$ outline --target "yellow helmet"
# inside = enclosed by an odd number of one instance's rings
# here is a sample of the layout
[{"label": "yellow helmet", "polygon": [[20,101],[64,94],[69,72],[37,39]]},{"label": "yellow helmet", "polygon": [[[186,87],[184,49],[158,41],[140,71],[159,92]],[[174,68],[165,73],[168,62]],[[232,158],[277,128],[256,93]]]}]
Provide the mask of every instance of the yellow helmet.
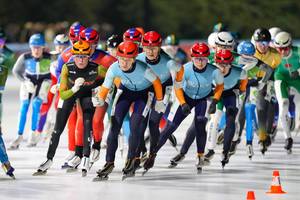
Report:
[{"label": "yellow helmet", "polygon": [[71,51],[73,55],[90,55],[91,52],[91,48],[89,43],[84,41],[77,41],[79,42],[74,43]]}]

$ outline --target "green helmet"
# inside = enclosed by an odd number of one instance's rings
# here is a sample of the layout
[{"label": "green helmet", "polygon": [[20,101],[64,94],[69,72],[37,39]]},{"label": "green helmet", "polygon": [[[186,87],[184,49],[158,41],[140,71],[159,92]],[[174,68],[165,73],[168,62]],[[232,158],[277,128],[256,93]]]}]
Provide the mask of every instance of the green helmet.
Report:
[{"label": "green helmet", "polygon": [[179,41],[177,37],[173,34],[169,35],[165,38],[164,42],[165,44],[166,45],[178,45],[179,43]]}]

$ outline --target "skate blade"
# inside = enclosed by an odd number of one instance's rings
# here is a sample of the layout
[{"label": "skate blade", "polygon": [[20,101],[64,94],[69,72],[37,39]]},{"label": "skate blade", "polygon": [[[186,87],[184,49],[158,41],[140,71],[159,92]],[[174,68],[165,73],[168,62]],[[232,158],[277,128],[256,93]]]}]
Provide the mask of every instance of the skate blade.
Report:
[{"label": "skate blade", "polygon": [[96,182],[107,181],[109,177],[107,175],[103,177],[101,176],[99,176],[96,177],[91,181]]},{"label": "skate blade", "polygon": [[147,173],[149,169],[146,170],[146,169],[142,172],[142,176],[143,176]]},{"label": "skate blade", "polygon": [[287,154],[289,155],[292,154],[292,150],[287,150]]},{"label": "skate blade", "polygon": [[19,146],[15,147],[8,147],[7,150],[19,150]]},{"label": "skate blade", "polygon": [[174,168],[179,164],[175,163],[169,163],[171,164],[167,167],[170,168]]},{"label": "skate blade", "polygon": [[209,166],[211,164],[210,160],[204,160],[204,166]]},{"label": "skate blade", "polygon": [[68,173],[73,173],[78,171],[78,169],[76,168],[69,168],[65,171]]},{"label": "skate blade", "polygon": [[127,178],[134,177],[136,175],[134,174],[127,174],[122,176],[122,181],[126,180]]},{"label": "skate blade", "polygon": [[38,171],[33,173],[32,175],[35,176],[41,176],[46,174],[47,172],[47,170],[43,171],[39,170]]},{"label": "skate blade", "polygon": [[68,169],[72,168],[70,165],[66,164],[65,164],[61,166],[61,169]]}]

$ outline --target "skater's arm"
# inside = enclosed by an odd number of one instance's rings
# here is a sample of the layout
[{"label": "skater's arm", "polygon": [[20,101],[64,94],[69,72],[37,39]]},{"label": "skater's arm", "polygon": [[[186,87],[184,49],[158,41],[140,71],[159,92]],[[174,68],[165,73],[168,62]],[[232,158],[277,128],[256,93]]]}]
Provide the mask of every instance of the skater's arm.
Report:
[{"label": "skater's arm", "polygon": [[21,81],[25,81],[25,76],[24,78],[25,70],[24,62],[25,62],[24,54],[22,54],[17,60],[15,64],[14,65],[13,70],[13,74]]},{"label": "skater's arm", "polygon": [[176,74],[176,76],[174,84],[175,94],[180,104],[183,105],[185,103],[186,103],[184,96],[184,93],[182,87],[182,82],[184,74],[184,67],[181,67],[179,71]]},{"label": "skater's arm", "polygon": [[154,89],[155,95],[157,100],[162,100],[163,98],[163,94],[161,82],[160,80],[150,68],[149,68],[145,71],[144,76],[148,81],[152,82],[152,84]]},{"label": "skater's arm", "polygon": [[63,100],[65,100],[69,98],[74,95],[74,92],[70,89],[68,87],[68,70],[66,65],[64,65],[62,69],[60,79],[61,77],[60,88],[59,86],[60,98]]}]

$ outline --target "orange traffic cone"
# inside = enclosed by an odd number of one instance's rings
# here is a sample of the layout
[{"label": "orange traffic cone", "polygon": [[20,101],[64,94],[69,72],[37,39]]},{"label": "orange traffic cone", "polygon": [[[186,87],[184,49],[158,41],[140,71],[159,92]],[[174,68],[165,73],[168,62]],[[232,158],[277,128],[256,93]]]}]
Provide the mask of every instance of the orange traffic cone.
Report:
[{"label": "orange traffic cone", "polygon": [[255,200],[255,195],[254,191],[248,191],[247,196],[247,200]]},{"label": "orange traffic cone", "polygon": [[283,191],[281,185],[279,172],[278,170],[274,170],[273,172],[272,183],[270,189],[270,191],[265,193],[272,194],[282,194],[287,193]]}]

